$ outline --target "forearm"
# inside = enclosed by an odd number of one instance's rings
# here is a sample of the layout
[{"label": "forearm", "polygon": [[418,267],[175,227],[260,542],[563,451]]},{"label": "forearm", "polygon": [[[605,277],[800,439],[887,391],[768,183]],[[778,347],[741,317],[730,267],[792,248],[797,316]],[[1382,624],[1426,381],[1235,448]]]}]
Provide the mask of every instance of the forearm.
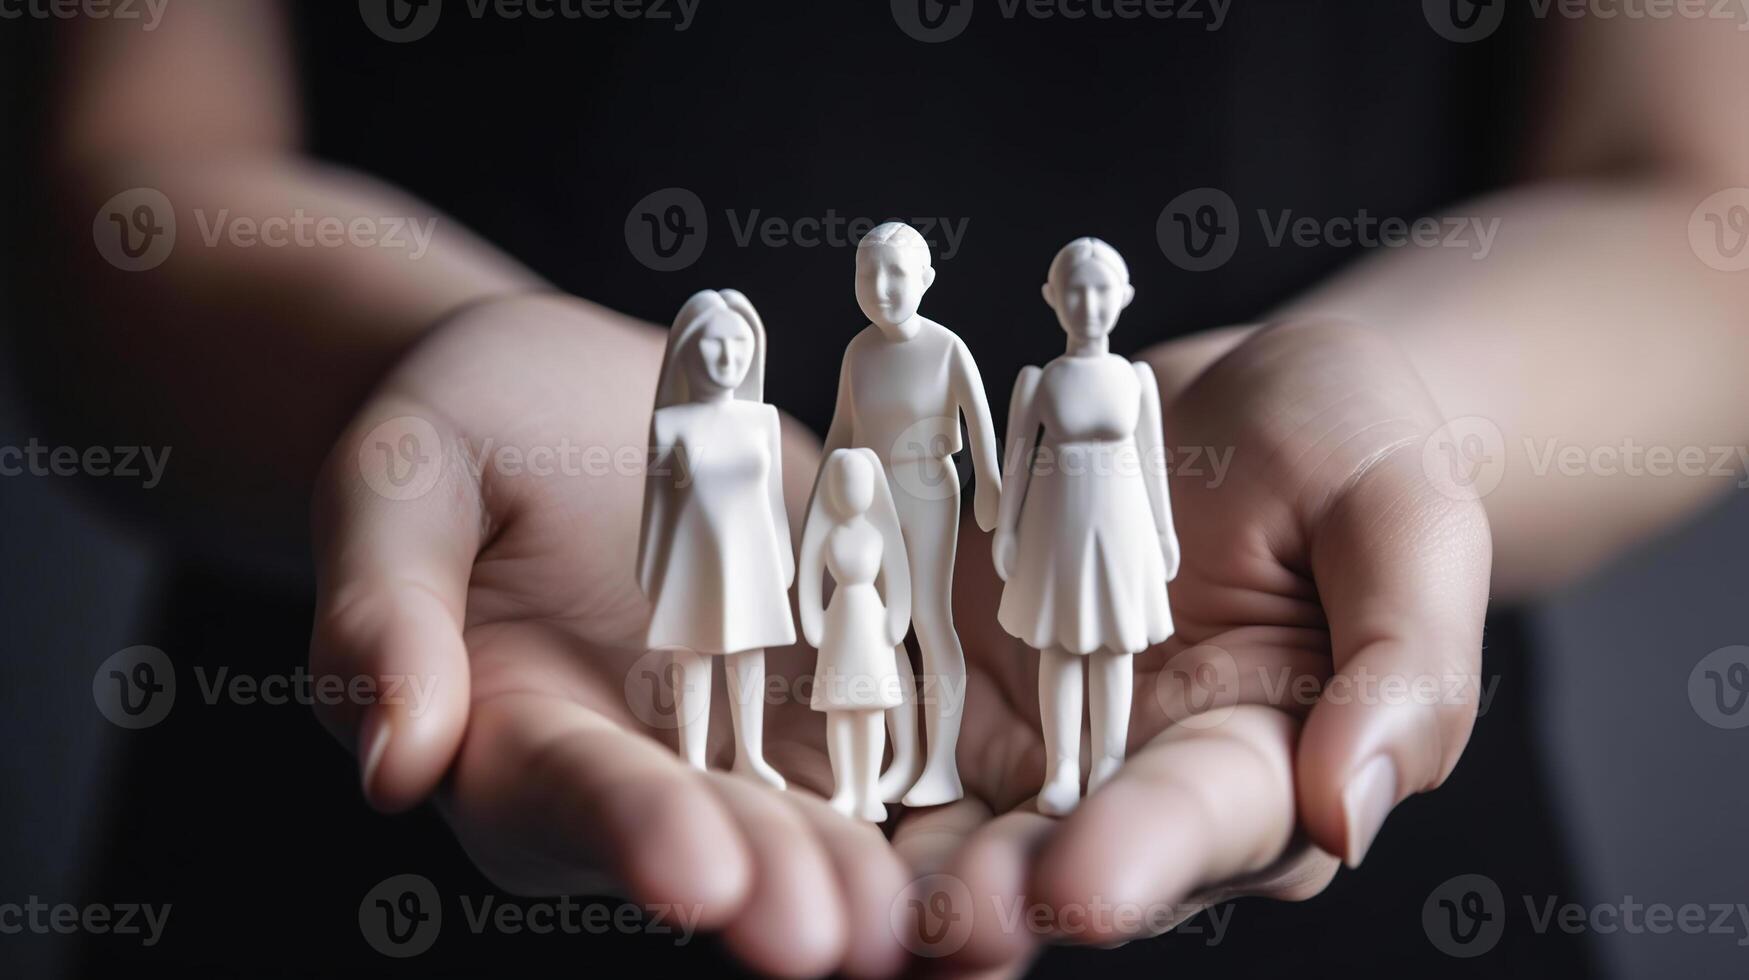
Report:
[{"label": "forearm", "polygon": [[1484,260],[1466,250],[1408,248],[1375,256],[1272,317],[1339,316],[1375,326],[1398,337],[1448,419],[1477,416],[1498,429],[1506,468],[1483,500],[1493,528],[1496,591],[1509,597],[1551,587],[1598,564],[1738,484],[1749,426],[1749,388],[1741,383],[1742,364],[1749,363],[1749,281],[1706,266],[1689,243],[1690,214],[1715,188],[1668,183],[1558,183],[1459,205],[1450,213],[1499,223],[1494,247]]},{"label": "forearm", "polygon": [[[291,155],[249,154],[201,165],[143,155],[122,163],[79,159],[57,167],[46,224],[73,230],[48,255],[37,304],[59,326],[29,338],[54,360],[74,364],[83,382],[73,398],[44,397],[50,416],[108,442],[175,447],[174,472],[154,505],[291,531],[302,527],[311,478],[332,440],[376,380],[419,335],[448,312],[484,297],[538,287],[537,279],[423,203],[362,176],[322,167]],[[92,246],[91,220],[118,190],[145,186],[162,192],[176,214],[176,242],[162,265],[136,273],[117,268]],[[255,236],[270,228],[280,229],[279,246]],[[385,242],[398,227],[399,248]],[[90,391],[110,394],[93,405]]]},{"label": "forearm", "polygon": [[[321,165],[302,154],[297,88],[284,10],[272,0],[181,0],[155,32],[145,36],[117,19],[83,18],[62,24],[50,87],[51,121],[44,135],[34,227],[13,229],[34,247],[22,250],[22,296],[34,313],[17,332],[28,363],[65,365],[64,371],[26,373],[23,382],[76,377],[77,384],[31,390],[44,421],[75,443],[172,449],[164,480],[150,495],[129,494],[123,504],[227,539],[243,528],[290,542],[301,536],[312,474],[344,422],[382,373],[426,330],[449,311],[485,297],[538,286],[536,278],[427,205],[369,177]],[[137,263],[122,246],[154,245]]]}]

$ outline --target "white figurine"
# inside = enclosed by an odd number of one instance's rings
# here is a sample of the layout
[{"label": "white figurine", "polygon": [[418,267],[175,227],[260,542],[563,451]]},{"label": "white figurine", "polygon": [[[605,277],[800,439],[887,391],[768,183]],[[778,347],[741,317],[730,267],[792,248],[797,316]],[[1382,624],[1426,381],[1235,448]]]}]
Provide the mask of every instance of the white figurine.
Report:
[{"label": "white figurine", "polygon": [[785,780],[763,760],[764,648],[793,644],[795,635],[787,593],[795,574],[782,490],[778,412],[762,401],[766,346],[763,324],[747,298],[735,290],[705,291],[689,298],[671,328],[654,403],[638,560],[639,583],[654,608],[646,642],[651,649],[672,648],[677,671],[676,705],[682,754],[691,765],[704,769],[711,693],[711,655],[725,654],[733,725],[737,742],[734,771],[783,789]]},{"label": "white figurine", "polygon": [[1006,485],[993,550],[998,575],[1006,582],[997,614],[1002,628],[1040,652],[1039,697],[1047,767],[1037,806],[1043,814],[1064,815],[1079,803],[1082,659],[1091,673],[1089,708],[1093,744],[1087,792],[1092,793],[1116,772],[1124,758],[1131,707],[1133,655],[1168,638],[1174,630],[1165,584],[1177,575],[1180,559],[1165,477],[1161,408],[1157,382],[1150,368],[1109,352],[1108,336],[1134,295],[1126,263],[1114,249],[1099,239],[1080,238],[1062,249],[1052,262],[1043,294],[1068,336],[1066,353],[1043,367],[1023,368],[1012,395]]},{"label": "white figurine", "polygon": [[[885,740],[883,712],[902,703],[898,658],[911,614],[911,587],[904,544],[895,508],[877,456],[868,449],[841,449],[826,458],[804,531],[798,563],[798,605],[804,638],[819,650],[811,708],[826,712],[828,751],[836,787],[830,804],[845,815],[879,823],[887,817],[877,786]],[[837,586],[829,604],[822,613],[822,573],[829,571]],[[885,605],[876,583],[885,583]]]},{"label": "white figurine", "polygon": [[871,323],[852,340],[844,356],[834,417],[824,444],[826,452],[853,447],[871,449],[882,464],[895,504],[907,550],[913,597],[912,616],[925,674],[921,695],[926,707],[927,759],[919,771],[914,692],[909,661],[901,646],[897,653],[906,701],[888,714],[895,755],[880,784],[882,800],[914,806],[944,805],[964,795],[955,759],[966,685],[964,655],[952,621],[950,600],[959,521],[960,483],[951,455],[960,449],[959,419],[963,413],[971,439],[977,482],[974,510],[980,528],[991,530],[998,514],[1001,483],[993,426],[978,370],[964,343],[948,329],[918,314],[918,306],[936,276],[926,240],[908,225],[892,221],[874,228],[858,243],[855,296]]}]

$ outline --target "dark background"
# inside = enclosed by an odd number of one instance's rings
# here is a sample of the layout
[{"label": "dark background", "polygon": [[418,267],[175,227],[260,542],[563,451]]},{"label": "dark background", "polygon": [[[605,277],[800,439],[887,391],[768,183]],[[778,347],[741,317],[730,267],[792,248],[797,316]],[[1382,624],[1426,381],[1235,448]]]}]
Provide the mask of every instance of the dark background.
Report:
[{"label": "dark background", "polygon": [[[1225,26],[1001,21],[986,2],[964,37],[930,46],[903,36],[885,3],[741,3],[732,18],[708,2],[685,35],[652,24],[504,22],[449,16],[426,40],[392,47],[366,31],[352,2],[296,5],[313,152],[408,186],[570,291],[661,323],[694,288],[735,284],[757,302],[772,334],[771,401],[823,427],[841,346],[856,327],[848,248],[736,248],[722,212],[964,219],[962,252],[945,259],[924,311],[968,337],[999,413],[1016,367],[1054,355],[1061,341],[1035,289],[1055,248],[1080,233],[1106,237],[1128,258],[1139,293],[1115,340],[1125,352],[1177,333],[1252,318],[1355,257],[1351,249],[1263,248],[1253,234],[1221,270],[1193,274],[1170,264],[1154,239],[1160,208],[1179,191],[1215,185],[1247,208],[1415,216],[1508,181],[1543,50],[1530,24],[1467,47],[1439,39],[1413,2],[1235,2]],[[165,946],[144,953],[119,941],[0,935],[0,973],[23,976],[171,964],[194,975],[414,975],[553,963],[588,969],[626,947],[667,964],[657,938],[467,937],[452,896],[490,894],[429,811],[391,820],[367,813],[347,758],[300,708],[206,708],[196,697],[193,666],[241,663],[254,672],[289,671],[302,659],[310,616],[302,590],[239,570],[194,564],[171,542],[118,523],[65,480],[0,477],[0,762],[8,789],[0,811],[0,900],[174,902]],[[1304,907],[1241,901],[1219,947],[1187,934],[1103,953],[1051,953],[1042,972],[1496,976],[1740,976],[1749,955],[1730,936],[1533,934],[1522,898],[1609,904],[1743,902],[1745,732],[1710,728],[1687,701],[1688,674],[1703,655],[1746,638],[1749,510],[1739,494],[1690,527],[1524,615],[1495,617],[1484,670],[1499,691],[1451,785],[1395,814],[1364,867]],[[10,334],[55,328],[13,302],[33,251],[17,220],[32,193],[31,153],[47,28],[11,20],[0,23],[7,259],[0,310]],[[374,883],[399,872],[425,873],[445,892],[450,923],[434,951],[406,963],[380,958],[358,937],[357,902]],[[183,689],[172,719],[143,733],[117,730],[95,710],[91,676],[110,653],[141,643],[172,650]],[[647,193],[679,185],[705,202],[712,236],[695,265],[671,274],[640,265],[622,233],[627,212]],[[1498,947],[1471,961],[1440,954],[1421,923],[1424,902],[1456,874],[1485,874],[1505,893],[1506,932]],[[81,384],[71,367],[18,356],[9,345],[0,379],[0,446],[56,438],[19,392]],[[707,941],[681,953],[679,966],[717,968]]]}]

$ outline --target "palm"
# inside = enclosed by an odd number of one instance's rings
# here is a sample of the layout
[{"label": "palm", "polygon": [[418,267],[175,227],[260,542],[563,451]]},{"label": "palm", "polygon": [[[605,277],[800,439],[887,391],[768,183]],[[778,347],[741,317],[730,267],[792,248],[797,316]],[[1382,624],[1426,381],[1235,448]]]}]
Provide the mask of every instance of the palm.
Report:
[{"label": "palm", "polygon": [[[955,588],[970,683],[959,755],[968,798],[946,807],[903,814],[890,848],[872,827],[850,822],[819,800],[831,787],[822,720],[798,695],[813,673],[813,651],[770,651],[763,754],[793,785],[815,793],[779,792],[719,772],[695,772],[675,757],[675,717],[664,657],[641,648],[648,608],[633,575],[657,337],[600,311],[558,298],[509,300],[462,313],[419,348],[390,377],[330,461],[317,539],[324,553],[318,628],[311,655],[319,672],[435,675],[438,707],[421,718],[384,707],[329,718],[341,735],[359,740],[367,793],[390,809],[412,804],[443,782],[444,811],[477,864],[507,889],[569,894],[600,886],[604,868],[637,899],[691,908],[756,970],[880,974],[898,966],[905,951],[1012,964],[1044,937],[997,927],[988,915],[953,949],[893,925],[893,910],[909,907],[919,871],[948,870],[973,898],[1018,898],[1055,907],[1097,900],[1153,906],[1218,897],[1226,888],[1292,897],[1318,891],[1335,860],[1305,844],[1289,851],[1297,808],[1314,842],[1341,853],[1342,819],[1297,798],[1316,714],[1302,737],[1296,677],[1326,678],[1342,660],[1332,604],[1379,584],[1369,535],[1347,533],[1368,500],[1385,500],[1395,512],[1409,489],[1386,449],[1433,423],[1413,375],[1398,379],[1340,331],[1267,332],[1206,371],[1164,351],[1168,445],[1228,452],[1232,467],[1219,482],[1179,460],[1171,481],[1185,563],[1170,589],[1178,635],[1138,657],[1130,761],[1098,794],[1058,822],[1031,811],[1043,771],[1034,655],[1017,647],[991,617],[998,591],[986,537],[968,533]],[[438,482],[415,500],[385,500],[362,489],[356,449],[382,419],[413,417],[429,422],[448,451]],[[812,437],[786,433],[784,473],[793,530],[818,462]],[[1459,645],[1480,627],[1469,581],[1446,620]],[[1282,370],[1282,348],[1302,347],[1325,362],[1312,373]],[[726,719],[712,724],[712,768],[726,767],[733,752]],[[1311,764],[1341,771],[1356,749],[1323,745]],[[373,714],[393,732],[386,750],[369,743]],[[1390,569],[1412,589],[1425,579],[1414,567]],[[727,713],[727,696],[717,675],[713,714]],[[1448,563],[1475,574],[1475,554]],[[1362,625],[1388,639],[1388,620]],[[1108,941],[1127,931],[1072,936]]]},{"label": "palm", "polygon": [[[503,888],[522,893],[577,894],[611,885],[647,904],[674,906],[724,935],[730,947],[756,969],[817,974],[852,959],[882,968],[904,955],[885,918],[906,877],[874,828],[850,822],[810,794],[781,792],[719,772],[699,774],[677,759],[674,706],[665,655],[641,648],[650,609],[634,578],[649,406],[661,351],[657,332],[568,299],[527,297],[465,310],[435,332],[396,369],[331,459],[317,524],[326,557],[314,658],[318,671],[436,674],[439,708],[420,717],[392,713],[394,733],[378,764],[356,718],[330,718],[338,732],[359,739],[367,793],[386,809],[409,805],[442,783],[441,808],[476,864]],[[764,756],[796,786],[821,793],[831,787],[821,716],[793,694],[813,670],[813,652],[791,647],[768,653]],[[355,450],[385,418],[427,421],[444,447],[442,477],[413,500],[387,500],[362,488]],[[818,461],[817,442],[797,428],[784,439],[785,482],[794,526]],[[714,682],[712,769],[724,769],[733,757],[721,671]]]},{"label": "palm", "polygon": [[[1184,559],[1170,592],[1177,633],[1164,644],[1136,656],[1128,764],[1112,782],[1061,821],[1037,815],[1032,800],[1045,775],[1038,705],[1038,655],[1005,633],[989,614],[1001,596],[986,535],[963,534],[956,586],[957,619],[968,658],[968,696],[959,758],[969,797],[952,815],[913,814],[903,819],[897,837],[934,836],[931,870],[946,871],[953,883],[925,885],[971,897],[973,928],[933,951],[985,968],[1016,961],[1046,938],[1106,942],[1135,933],[1096,925],[1018,932],[977,915],[987,895],[1056,910],[1128,902],[1159,914],[1153,925],[1180,920],[1209,901],[1244,892],[1294,899],[1317,893],[1335,873],[1339,854],[1352,830],[1328,816],[1297,837],[1304,816],[1321,813],[1300,789],[1347,764],[1347,748],[1319,752],[1303,773],[1310,736],[1335,745],[1357,723],[1337,714],[1302,740],[1303,723],[1338,664],[1333,650],[1372,650],[1398,623],[1344,621],[1346,604],[1372,587],[1372,575],[1398,573],[1411,589],[1425,581],[1413,567],[1380,569],[1369,549],[1382,528],[1417,541],[1446,534],[1446,504],[1466,523],[1474,517],[1454,502],[1426,492],[1419,447],[1437,420],[1417,380],[1376,341],[1340,327],[1314,326],[1256,334],[1206,370],[1195,348],[1162,348],[1151,359],[1162,377],[1167,445],[1173,447],[1171,497]],[[1485,594],[1485,552],[1478,575],[1468,533],[1438,540],[1451,550],[1426,555],[1468,577],[1452,618],[1479,634],[1478,594]]]}]

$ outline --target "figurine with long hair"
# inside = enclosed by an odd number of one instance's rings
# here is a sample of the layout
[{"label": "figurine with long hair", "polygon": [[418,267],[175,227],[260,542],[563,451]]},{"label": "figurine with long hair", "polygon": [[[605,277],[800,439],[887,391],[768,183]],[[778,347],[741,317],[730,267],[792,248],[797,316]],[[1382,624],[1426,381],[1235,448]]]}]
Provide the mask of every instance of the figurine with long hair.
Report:
[{"label": "figurine with long hair", "polygon": [[725,654],[736,749],[733,770],[783,789],[785,780],[763,760],[762,735],[766,648],[793,644],[795,635],[787,593],[795,575],[782,490],[778,412],[762,400],[767,341],[761,320],[746,297],[734,290],[705,290],[688,299],[671,328],[654,404],[637,568],[639,584],[653,607],[647,639],[650,649],[672,649],[676,671],[676,706],[682,755],[692,766],[705,769],[713,656]]}]

